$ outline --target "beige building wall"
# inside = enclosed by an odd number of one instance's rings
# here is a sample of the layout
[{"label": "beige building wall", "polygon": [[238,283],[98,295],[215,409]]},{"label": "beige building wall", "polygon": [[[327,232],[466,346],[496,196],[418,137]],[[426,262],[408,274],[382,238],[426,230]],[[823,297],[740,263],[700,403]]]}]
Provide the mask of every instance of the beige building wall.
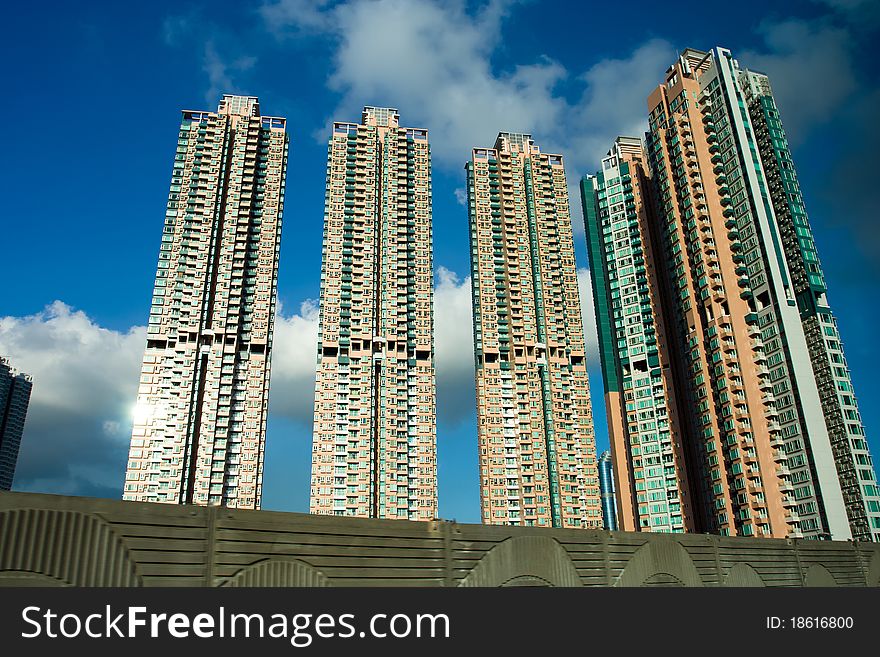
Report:
[{"label": "beige building wall", "polygon": [[213,505],[254,509],[260,506],[271,353],[288,142],[285,119],[260,115],[258,98],[225,95],[217,112],[183,111],[161,243],[123,495],[126,500]]},{"label": "beige building wall", "polygon": [[428,520],[437,516],[435,373],[434,369],[430,150],[426,129],[400,127],[396,109],[365,107],[361,124],[337,122],[329,140],[320,308],[320,326],[315,404],[310,511],[319,514]]},{"label": "beige building wall", "polygon": [[561,155],[541,153],[529,135],[501,132],[493,148],[475,148],[467,168],[471,243],[482,523],[501,524],[558,527],[601,527],[602,522],[596,458],[566,179]]},{"label": "beige building wall", "polygon": [[649,96],[651,138],[648,143],[654,175],[658,185],[661,216],[657,228],[672,286],[670,291],[681,357],[686,366],[687,389],[686,402],[697,408],[688,431],[699,479],[692,483],[703,499],[703,522],[707,529],[723,534],[780,537],[799,535],[782,439],[757,315],[749,300],[747,270],[732,214],[727,179],[720,173],[717,140],[710,121],[704,120],[699,77],[710,69],[706,53],[687,49],[668,71],[663,83]]}]

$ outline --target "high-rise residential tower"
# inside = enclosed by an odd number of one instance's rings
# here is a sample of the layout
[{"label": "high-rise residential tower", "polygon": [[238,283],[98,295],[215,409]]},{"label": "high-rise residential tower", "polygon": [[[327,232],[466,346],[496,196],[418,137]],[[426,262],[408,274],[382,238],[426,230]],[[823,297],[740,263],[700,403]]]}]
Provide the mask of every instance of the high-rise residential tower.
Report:
[{"label": "high-rise residential tower", "polygon": [[651,185],[641,139],[620,136],[602,162],[602,170],[580,181],[605,392],[606,412],[617,491],[619,526],[625,531],[684,532],[696,529],[684,451],[670,352],[668,348],[657,263],[650,239],[650,225],[656,222]]},{"label": "high-rise residential tower", "polygon": [[476,383],[482,523],[596,529],[602,525],[597,464],[585,359],[584,333],[579,298],[566,179],[561,155],[542,153],[528,134],[500,133],[493,148],[474,148],[467,169],[475,346]]},{"label": "high-rise residential tower", "polygon": [[14,369],[6,358],[0,357],[0,491],[11,490],[33,383],[31,377]]},{"label": "high-rise residential tower", "polygon": [[689,460],[690,488],[698,502],[697,529],[729,535],[849,539],[851,535],[833,454],[797,303],[791,268],[786,259],[783,236],[768,191],[770,183],[757,146],[757,129],[750,117],[740,83],[738,68],[729,51],[719,48],[709,53],[688,49],[683,52],[648,99],[650,129],[646,148],[657,195],[658,217],[653,229],[659,270],[663,270],[671,351],[682,368],[679,405]]},{"label": "high-rise residential tower", "polygon": [[757,148],[766,177],[767,189],[782,239],[782,247],[791,276],[791,283],[802,321],[813,371],[818,385],[822,411],[830,438],[850,525],[854,539],[880,541],[880,492],[859,411],[836,320],[827,300],[827,289],[783,125],[767,76],[753,71],[740,70],[738,80],[753,128]]},{"label": "high-rise residential tower", "polygon": [[320,303],[320,326],[315,400],[310,509],[312,513],[432,521],[437,515],[435,384],[433,326],[431,164],[427,130],[401,127],[397,109],[365,106],[361,123],[334,122],[328,150]]},{"label": "high-rise residential tower", "polygon": [[217,112],[183,111],[165,216],[125,482],[124,499],[171,503],[189,503],[254,509],[260,506],[278,264],[288,145],[285,118],[261,116],[257,97],[224,95]]},{"label": "high-rise residential tower", "polygon": [[614,531],[618,530],[615,494],[615,482],[612,456],[609,450],[605,450],[600,456],[598,462],[598,467],[602,505],[602,515],[604,528],[610,531]]}]

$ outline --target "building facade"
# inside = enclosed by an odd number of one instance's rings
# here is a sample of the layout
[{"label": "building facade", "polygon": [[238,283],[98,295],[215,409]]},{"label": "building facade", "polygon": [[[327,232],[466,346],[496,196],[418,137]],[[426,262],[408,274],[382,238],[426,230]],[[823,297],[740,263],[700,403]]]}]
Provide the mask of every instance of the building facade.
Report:
[{"label": "building facade", "polygon": [[500,133],[493,148],[476,148],[466,166],[468,190],[482,523],[554,527],[601,527],[601,507],[584,344],[566,179],[561,155],[542,153],[528,134]]},{"label": "building facade", "polygon": [[692,532],[695,528],[673,373],[674,364],[668,347],[657,263],[650,239],[650,226],[656,221],[652,198],[653,191],[640,138],[619,137],[602,163],[602,170],[580,182],[605,390],[606,411],[619,507],[618,521],[623,531]]},{"label": "building facade", "polygon": [[652,230],[662,268],[673,359],[682,365],[679,408],[696,409],[686,415],[683,430],[691,463],[691,490],[699,500],[698,530],[730,535],[848,539],[851,535],[825,420],[778,221],[768,194],[768,179],[758,151],[755,129],[738,79],[739,70],[729,51],[718,48],[709,53],[688,49],[683,52],[648,99],[649,127],[646,149],[657,196],[658,218]]},{"label": "building facade", "polygon": [[397,109],[365,107],[361,123],[334,122],[328,150],[320,303],[320,321],[315,401],[310,506],[311,513],[430,521],[437,516],[436,437],[436,395],[433,331],[431,164],[427,130],[400,126]]},{"label": "building facade", "polygon": [[610,451],[606,450],[600,456],[598,462],[598,467],[602,505],[602,509],[603,525],[606,530],[613,531],[618,531],[616,504],[615,497],[616,496],[614,475],[613,460]]},{"label": "building facade", "polygon": [[782,239],[782,248],[791,276],[791,283],[803,326],[808,352],[819,391],[821,406],[830,439],[852,533],[854,539],[880,541],[880,492],[859,411],[836,320],[828,302],[826,285],[789,146],[768,78],[764,74],[742,69],[737,77],[755,134],[756,145],[766,177],[767,189]]},{"label": "building facade", "polygon": [[158,261],[125,482],[124,500],[185,503],[255,509],[260,506],[271,356],[288,145],[285,119],[261,115],[257,97],[224,95],[217,112],[185,110],[182,115]]},{"label": "building facade", "polygon": [[8,359],[0,357],[0,490],[10,491],[13,483],[22,436],[33,384],[31,377],[14,369]]}]

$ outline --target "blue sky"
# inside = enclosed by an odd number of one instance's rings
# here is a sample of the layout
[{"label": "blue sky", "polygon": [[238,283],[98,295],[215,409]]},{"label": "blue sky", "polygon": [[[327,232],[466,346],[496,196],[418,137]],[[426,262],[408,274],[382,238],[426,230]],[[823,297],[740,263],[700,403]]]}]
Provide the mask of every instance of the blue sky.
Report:
[{"label": "blue sky", "polygon": [[[0,162],[2,253],[7,276],[0,297],[0,352],[36,379],[19,465],[17,490],[120,497],[153,274],[181,109],[215,109],[222,92],[259,95],[263,113],[288,117],[291,144],[278,291],[282,306],[276,333],[264,484],[264,508],[306,512],[326,149],[329,122],[358,119],[363,104],[399,107],[403,124],[429,128],[433,157],[440,515],[478,523],[477,446],[473,395],[466,210],[459,200],[470,147],[491,145],[499,130],[531,132],[544,150],[563,153],[572,190],[580,176],[594,171],[616,134],[639,134],[645,129],[646,97],[680,49],[725,46],[746,66],[769,73],[790,139],[873,452],[880,453],[880,380],[875,376],[880,268],[880,232],[876,227],[874,160],[880,148],[878,54],[880,11],[870,0],[818,0],[799,3],[739,2],[733,12],[728,2],[693,12],[658,3],[455,2],[379,0],[269,2],[19,3],[5,12],[2,30],[4,155]],[[591,381],[599,449],[607,446],[598,359],[591,359]],[[579,208],[575,205],[578,267],[588,267]]]}]

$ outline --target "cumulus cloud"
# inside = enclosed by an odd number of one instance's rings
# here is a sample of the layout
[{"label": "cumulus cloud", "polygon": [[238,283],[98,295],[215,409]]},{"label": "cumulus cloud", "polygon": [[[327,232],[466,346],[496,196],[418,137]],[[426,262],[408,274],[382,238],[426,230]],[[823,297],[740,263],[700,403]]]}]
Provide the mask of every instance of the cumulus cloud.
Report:
[{"label": "cumulus cloud", "polygon": [[467,205],[467,192],[465,188],[461,187],[454,190],[454,195],[455,193],[456,200],[460,205],[465,206]]},{"label": "cumulus cloud", "polygon": [[333,70],[328,82],[330,88],[342,94],[342,100],[331,116],[357,116],[364,103],[391,104],[401,109],[404,123],[428,126],[432,136],[432,152],[436,161],[451,168],[460,168],[474,146],[492,145],[499,129],[522,132],[549,130],[561,117],[566,103],[551,92],[566,73],[563,67],[549,59],[518,66],[508,73],[495,74],[489,61],[499,34],[503,14],[498,3],[492,3],[474,16],[468,15],[460,4],[442,4],[433,0],[356,0],[336,7],[333,14],[333,28],[338,37]]},{"label": "cumulus cloud", "polygon": [[330,0],[281,0],[262,5],[259,10],[268,28],[278,36],[306,31],[327,29],[329,22],[329,15],[322,10],[328,6]]},{"label": "cumulus cloud", "polygon": [[206,102],[214,105],[224,93],[243,93],[234,81],[233,76],[252,69],[257,60],[252,56],[240,56],[229,62],[218,53],[214,40],[208,40],[204,46],[203,63],[202,67],[209,80],[209,85],[205,95]]},{"label": "cumulus cloud", "polygon": [[[435,348],[437,387],[438,420],[456,425],[474,406],[473,338],[470,278],[460,279],[456,273],[441,266],[438,268],[434,296]],[[276,317],[270,393],[270,413],[298,421],[311,427],[312,423],[316,366],[316,350],[319,326],[319,307],[316,300],[307,300],[301,304],[299,312],[290,316],[285,316],[282,309]]]},{"label": "cumulus cloud", "polygon": [[880,5],[874,0],[813,0],[816,2],[827,6],[834,10],[853,23],[853,27],[860,30],[876,28],[880,20]]},{"label": "cumulus cloud", "polygon": [[611,146],[615,138],[621,135],[641,138],[647,129],[647,98],[652,89],[659,84],[666,69],[676,58],[676,50],[671,43],[662,39],[652,39],[635,49],[628,57],[601,60],[580,76],[580,80],[586,85],[580,100],[571,109],[570,123],[565,136],[571,150],[569,160],[578,165],[597,169],[601,159]]},{"label": "cumulus cloud", "polygon": [[[532,133],[543,149],[563,152],[568,162],[573,227],[578,236],[584,232],[575,171],[593,171],[617,134],[639,133],[644,127],[644,97],[628,102],[640,94],[640,82],[655,82],[674,52],[667,42],[655,40],[638,49],[630,58],[597,63],[579,79],[587,86],[579,103],[569,104],[556,88],[569,76],[564,66],[546,57],[516,66],[504,74],[494,72],[490,60],[499,39],[509,3],[491,2],[473,16],[468,14],[461,3],[441,3],[431,0],[356,0],[331,7],[327,3],[284,0],[263,6],[262,13],[269,29],[279,34],[286,25],[296,30],[332,34],[337,40],[333,69],[327,84],[343,97],[328,119],[357,115],[364,103],[393,104],[402,109],[404,123],[429,126],[435,163],[451,171],[460,168],[474,146],[491,145],[499,130]],[[326,126],[315,133],[321,141],[326,137]],[[611,80],[613,93],[599,86]],[[463,195],[456,190],[457,201],[463,204]]]},{"label": "cumulus cloud", "polygon": [[364,103],[391,104],[401,108],[404,123],[428,126],[432,136],[432,152],[439,165],[458,170],[475,146],[492,144],[499,130],[530,132],[538,136],[555,132],[568,109],[565,99],[555,93],[557,85],[568,76],[566,69],[547,57],[518,65],[503,73],[494,72],[490,60],[501,35],[501,25],[511,3],[490,2],[474,14],[468,14],[462,2],[441,3],[435,0],[354,0],[327,8],[326,3],[309,3],[306,14],[298,12],[301,1],[283,0],[262,8],[269,28],[276,31],[285,22],[297,29],[313,29],[333,36],[337,43],[328,85],[343,97],[328,119],[358,115]]},{"label": "cumulus cloud", "polygon": [[283,416],[311,426],[313,421],[313,409],[317,356],[317,349],[319,322],[319,306],[316,300],[310,299],[301,303],[299,312],[289,316],[284,316],[283,308],[279,308],[276,318],[271,369],[269,414]]},{"label": "cumulus cloud", "polygon": [[57,301],[31,316],[0,318],[0,353],[9,357],[15,367],[33,376],[34,382],[14,484],[15,489],[83,495],[117,497],[121,492],[131,427],[130,413],[136,393],[146,333],[143,326],[122,332],[102,328],[83,312]]},{"label": "cumulus cloud", "polygon": [[[456,273],[440,266],[437,270],[434,298],[435,345],[438,421],[455,426],[472,410],[474,402],[473,338],[470,278],[461,279]],[[276,318],[270,394],[270,414],[286,417],[311,426],[313,419],[313,409],[319,315],[319,305],[314,299],[301,303],[300,312],[287,318],[281,311]]]},{"label": "cumulus cloud", "polygon": [[[829,225],[845,227],[855,235],[852,245],[867,257],[869,265],[876,271],[880,268],[880,233],[877,229],[876,221],[877,205],[875,187],[875,176],[870,173],[870,167],[853,166],[853,162],[870,162],[875,158],[880,146],[880,126],[877,121],[877,108],[880,103],[880,89],[875,89],[841,114],[839,120],[849,128],[841,137],[847,152],[832,167],[828,186],[820,192],[831,211],[823,218]],[[860,283],[865,281],[863,269],[856,260],[848,260],[848,270]]]},{"label": "cumulus cloud", "polygon": [[[450,170],[460,167],[474,146],[491,145],[498,130],[530,132],[545,150],[564,153],[571,171],[588,172],[597,169],[602,156],[617,135],[641,136],[647,127],[646,97],[676,56],[676,50],[686,46],[705,48],[723,44],[736,49],[737,44],[691,43],[674,45],[664,38],[651,38],[624,56],[599,60],[584,71],[568,71],[562,64],[543,56],[498,72],[491,61],[502,40],[503,22],[514,3],[495,0],[470,13],[465,3],[434,0],[351,0],[334,4],[324,0],[276,0],[260,8],[266,27],[280,36],[290,30],[330,37],[334,50],[328,86],[342,97],[327,121],[348,116],[357,117],[363,104],[391,104],[401,109],[404,123],[422,125],[430,129],[435,162]],[[734,52],[745,65],[770,73],[792,139],[797,142],[813,125],[828,120],[856,86],[852,65],[853,49],[849,32],[822,18],[765,21],[758,30],[765,42],[762,48]],[[817,0],[849,16],[866,20],[871,4],[862,0]],[[576,195],[571,195],[574,214],[581,215]],[[817,80],[821,81],[821,93],[816,93]]]},{"label": "cumulus cloud", "polygon": [[259,43],[241,29],[232,31],[205,16],[202,7],[191,7],[182,13],[169,15],[163,20],[160,35],[166,46],[176,49],[186,57],[181,59],[181,66],[193,64],[199,66],[207,79],[204,97],[209,107],[215,104],[224,93],[248,93],[242,85],[248,81],[249,75],[257,62],[257,56],[243,52],[245,48],[259,48]]},{"label": "cumulus cloud", "polygon": [[600,361],[596,318],[590,270],[586,268],[578,268],[577,277],[585,337],[585,351],[588,368],[600,367]]},{"label": "cumulus cloud", "polygon": [[[475,13],[468,13],[461,2],[443,3],[436,0],[353,0],[330,7],[327,3],[284,0],[262,7],[268,28],[278,33],[285,24],[298,31],[309,30],[334,37],[336,44],[328,86],[342,95],[339,103],[326,121],[359,114],[363,104],[391,104],[401,109],[403,123],[429,127],[435,164],[451,172],[460,168],[474,146],[492,146],[498,131],[530,132],[544,151],[563,153],[569,170],[570,197],[575,233],[583,233],[580,204],[576,189],[579,173],[594,171],[616,136],[623,134],[641,135],[646,127],[646,96],[676,54],[670,42],[652,38],[627,57],[599,61],[573,80],[576,86],[583,89],[579,100],[568,102],[559,87],[571,79],[566,67],[547,57],[521,63],[504,72],[494,71],[491,59],[500,41],[502,25],[511,3],[491,2]],[[326,126],[315,133],[323,141],[326,137]]]},{"label": "cumulus cloud", "polygon": [[[328,37],[333,52],[327,84],[341,99],[325,121],[358,115],[363,104],[390,104],[401,109],[403,123],[430,129],[435,166],[450,172],[458,170],[474,146],[491,145],[499,130],[530,132],[545,151],[560,152],[566,157],[574,232],[579,236],[584,231],[577,183],[581,174],[595,171],[616,135],[642,136],[647,126],[646,98],[683,46],[710,48],[716,43],[674,44],[663,38],[652,38],[623,55],[594,62],[584,70],[567,70],[561,63],[545,57],[514,63],[509,69],[499,70],[492,63],[502,40],[503,23],[513,3],[494,1],[470,11],[465,3],[434,0],[350,0],[340,3],[300,0],[281,0],[263,5],[262,13],[266,26],[280,36],[291,31]],[[853,72],[853,47],[846,31],[827,19],[765,21],[758,29],[764,40],[762,47],[739,51],[735,43],[727,44],[745,65],[769,73],[792,141],[796,145],[817,125],[830,120],[858,85]],[[825,0],[848,16],[865,15],[867,3],[851,0]],[[327,125],[315,132],[324,141]],[[819,79],[822,93],[815,91]]]},{"label": "cumulus cloud", "polygon": [[437,387],[437,409],[438,421],[450,426],[455,426],[473,412],[475,404],[473,333],[473,321],[470,276],[461,280],[456,273],[441,266],[437,271],[437,279],[434,294],[435,352]]},{"label": "cumulus cloud", "polygon": [[792,20],[762,24],[760,30],[767,46],[761,50],[744,50],[734,54],[743,66],[766,73],[769,77],[781,114],[789,140],[795,144],[804,140],[815,126],[834,118],[839,108],[857,87],[854,71],[851,38],[847,31],[820,21]]},{"label": "cumulus cloud", "polygon": [[[16,490],[110,497],[120,496],[131,433],[131,411],[136,398],[140,367],[146,336],[145,327],[134,327],[124,332],[101,327],[84,312],[57,301],[32,316],[0,318],[0,354],[8,357],[14,366],[35,378],[15,481]],[[435,291],[435,327],[439,421],[454,427],[474,409],[473,347],[470,278],[460,279],[455,273],[441,266],[438,270]],[[269,411],[272,416],[288,418],[311,428],[312,421],[319,317],[318,301],[310,299],[301,302],[298,312],[287,315],[280,306],[276,318],[272,362]]]}]

